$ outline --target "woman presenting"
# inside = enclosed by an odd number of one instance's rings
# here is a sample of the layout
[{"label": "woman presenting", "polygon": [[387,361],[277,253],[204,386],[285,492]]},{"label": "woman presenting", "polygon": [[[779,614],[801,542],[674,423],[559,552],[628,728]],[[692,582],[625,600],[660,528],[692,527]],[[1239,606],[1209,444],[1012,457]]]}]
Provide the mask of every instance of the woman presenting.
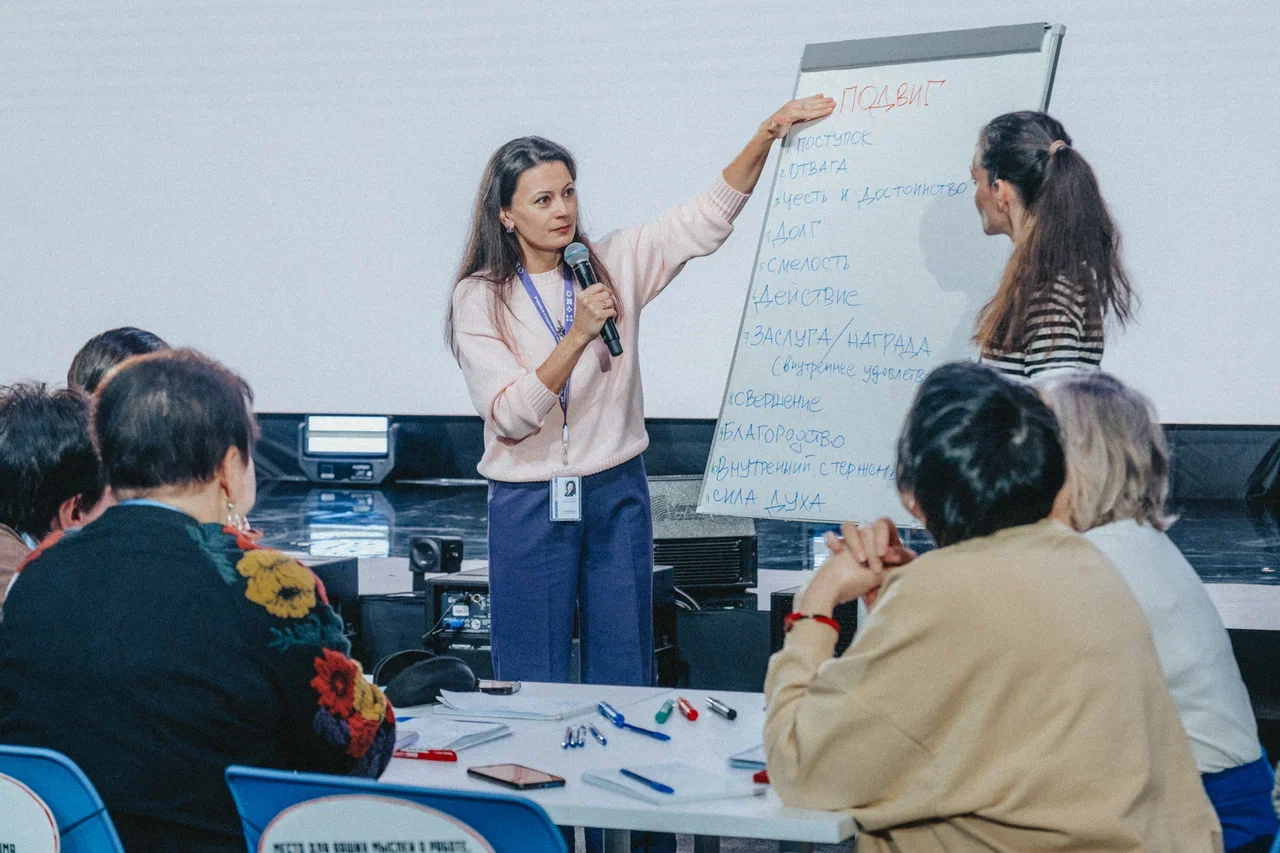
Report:
[{"label": "woman presenting", "polygon": [[[575,162],[565,148],[536,136],[512,140],[493,153],[481,180],[467,249],[453,290],[446,331],[476,409],[485,421],[485,451],[478,470],[489,480],[489,553],[493,662],[497,678],[560,682],[569,680],[575,607],[580,621],[582,682],[645,685],[653,682],[652,588],[653,548],[650,504],[642,453],[647,446],[638,347],[639,314],[693,258],[711,254],[730,236],[733,221],[756,185],[772,144],[794,125],[830,114],[835,102],[821,95],[789,102],[766,120],[708,190],[645,226],[614,232],[594,244],[580,231]],[[563,260],[563,250],[573,241],[586,245],[600,283],[580,291]],[[599,333],[607,320],[615,320],[624,353],[612,358]]]}]

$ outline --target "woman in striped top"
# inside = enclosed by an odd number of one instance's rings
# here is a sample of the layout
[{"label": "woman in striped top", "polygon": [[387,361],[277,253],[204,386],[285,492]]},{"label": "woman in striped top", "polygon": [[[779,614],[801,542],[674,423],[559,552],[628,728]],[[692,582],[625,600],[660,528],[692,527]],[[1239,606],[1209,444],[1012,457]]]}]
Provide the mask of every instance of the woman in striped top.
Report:
[{"label": "woman in striped top", "polygon": [[976,189],[975,200],[986,235],[1005,234],[1015,244],[996,293],[980,312],[974,340],[982,349],[982,361],[1005,374],[1024,379],[1054,371],[1095,370],[1100,366],[1104,348],[1104,321],[1109,315],[1122,325],[1131,319],[1135,298],[1119,255],[1119,236],[1088,162],[1071,147],[1071,138],[1060,123],[1044,113],[1025,111],[1001,115],[983,127],[971,170]]}]

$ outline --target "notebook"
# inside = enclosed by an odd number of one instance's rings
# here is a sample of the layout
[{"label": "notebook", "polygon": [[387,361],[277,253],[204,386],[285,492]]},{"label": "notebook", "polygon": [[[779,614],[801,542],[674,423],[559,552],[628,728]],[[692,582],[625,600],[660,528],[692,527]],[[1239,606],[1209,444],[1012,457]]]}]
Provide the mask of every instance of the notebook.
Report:
[{"label": "notebook", "polygon": [[585,703],[581,701],[538,697],[492,695],[476,692],[465,693],[441,691],[439,704],[432,710],[435,715],[444,717],[482,719],[517,719],[543,721],[558,721],[593,713],[596,709],[596,703]]},{"label": "notebook", "polygon": [[662,793],[621,774],[618,768],[583,772],[581,779],[584,783],[609,790],[655,805],[680,804],[761,796],[767,791],[767,786],[757,784],[743,777],[725,775],[678,763],[666,763],[653,765],[627,766],[630,771],[675,789],[673,794]]},{"label": "notebook", "polygon": [[763,743],[732,756],[728,760],[730,768],[745,769],[756,771],[766,769],[766,758]]},{"label": "notebook", "polygon": [[[417,750],[445,749],[459,751],[508,736],[512,733],[510,727],[504,724],[480,720],[459,720],[436,717],[418,717],[397,724],[397,750],[411,747]],[[402,745],[401,738],[411,736],[411,740]]]}]

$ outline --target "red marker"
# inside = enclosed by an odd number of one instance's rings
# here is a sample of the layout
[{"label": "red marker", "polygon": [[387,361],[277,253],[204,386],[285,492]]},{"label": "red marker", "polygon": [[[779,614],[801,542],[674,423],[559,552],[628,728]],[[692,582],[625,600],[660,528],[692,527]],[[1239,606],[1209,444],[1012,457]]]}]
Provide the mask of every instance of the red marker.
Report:
[{"label": "red marker", "polygon": [[677,704],[683,716],[690,721],[695,721],[698,717],[698,712],[687,700],[682,697],[678,697]]},{"label": "red marker", "polygon": [[393,757],[398,758],[433,761],[452,762],[457,762],[457,757],[456,752],[452,750],[442,749],[434,749],[430,750],[397,750],[393,753]]}]

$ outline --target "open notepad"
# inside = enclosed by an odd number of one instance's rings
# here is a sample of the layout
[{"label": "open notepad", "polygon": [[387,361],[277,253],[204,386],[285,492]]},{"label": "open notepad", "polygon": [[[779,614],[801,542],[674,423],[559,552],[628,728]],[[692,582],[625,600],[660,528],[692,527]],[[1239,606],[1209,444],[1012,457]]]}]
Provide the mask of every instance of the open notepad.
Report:
[{"label": "open notepad", "polygon": [[417,750],[451,750],[455,752],[505,737],[512,733],[510,727],[504,724],[480,720],[458,720],[435,717],[413,719],[398,723],[396,749],[411,748]]},{"label": "open notepad", "polygon": [[491,719],[515,719],[549,721],[559,721],[595,712],[597,703],[585,703],[581,701],[522,696],[491,695],[477,692],[461,693],[442,690],[439,704],[432,711],[437,716]]},{"label": "open notepad", "polygon": [[738,769],[761,770],[766,769],[766,757],[763,744],[753,747],[731,756],[728,760],[729,766]]},{"label": "open notepad", "polygon": [[581,778],[583,782],[656,805],[699,802],[761,796],[766,792],[768,786],[755,784],[748,778],[721,774],[678,763],[667,763],[654,765],[628,766],[628,769],[648,779],[667,785],[675,791],[671,794],[662,793],[621,774],[617,768],[584,772]]}]

